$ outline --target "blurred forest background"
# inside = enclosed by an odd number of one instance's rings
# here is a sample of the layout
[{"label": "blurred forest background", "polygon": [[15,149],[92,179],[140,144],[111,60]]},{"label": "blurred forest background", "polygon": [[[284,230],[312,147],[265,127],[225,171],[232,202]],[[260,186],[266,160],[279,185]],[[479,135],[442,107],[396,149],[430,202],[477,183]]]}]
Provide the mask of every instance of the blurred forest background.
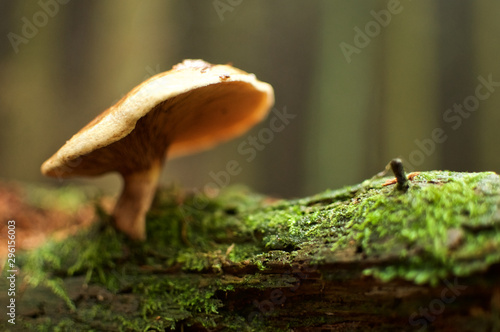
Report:
[{"label": "blurred forest background", "polygon": [[218,0],[138,1],[134,0],[80,1],[72,0],[9,1],[0,0],[0,122],[0,179],[60,186],[70,184],[101,188],[107,193],[116,194],[120,181],[115,174],[96,179],[79,179],[60,181],[42,177],[39,166],[84,125],[143,80],[187,58],[200,58],[213,63],[231,63],[275,87],[277,111],[296,115],[283,130],[263,144],[251,163],[236,149],[251,135],[258,137],[261,129],[269,127],[269,118],[247,134],[212,150],[168,162],[162,176],[162,185],[174,183],[187,188],[201,188],[212,179],[210,175],[224,170],[229,160],[237,160],[244,171],[231,179],[231,184],[243,183],[260,192],[283,197],[297,197],[356,183],[382,170],[392,157],[401,157],[409,170],[447,169],[461,171],[500,171],[500,111],[500,1],[410,0],[361,1],[311,0]]}]

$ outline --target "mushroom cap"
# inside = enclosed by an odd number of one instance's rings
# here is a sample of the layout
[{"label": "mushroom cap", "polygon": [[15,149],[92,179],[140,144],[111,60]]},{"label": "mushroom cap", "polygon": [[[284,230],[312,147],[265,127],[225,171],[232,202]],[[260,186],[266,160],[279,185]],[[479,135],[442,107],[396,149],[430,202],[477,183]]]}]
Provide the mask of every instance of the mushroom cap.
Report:
[{"label": "mushroom cap", "polygon": [[170,70],[153,76],[136,87],[115,104],[99,115],[76,134],[50,158],[42,164],[41,170],[44,175],[56,177],[92,176],[114,171],[126,174],[141,168],[146,169],[154,158],[164,158],[168,150],[169,157],[176,157],[207,149],[219,143],[241,135],[266,116],[274,102],[274,93],[271,85],[257,80],[255,76],[228,65],[213,65],[201,60],[185,60]]}]

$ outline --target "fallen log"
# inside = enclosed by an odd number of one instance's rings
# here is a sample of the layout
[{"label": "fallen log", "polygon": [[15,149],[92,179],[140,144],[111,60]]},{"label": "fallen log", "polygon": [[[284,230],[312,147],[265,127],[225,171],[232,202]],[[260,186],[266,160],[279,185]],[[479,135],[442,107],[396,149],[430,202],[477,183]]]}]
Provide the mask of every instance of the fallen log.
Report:
[{"label": "fallen log", "polygon": [[[500,177],[494,173],[423,172],[412,176],[406,185],[385,179],[373,178],[358,185],[297,200],[275,200],[238,187],[227,189],[215,197],[164,189],[159,191],[148,216],[148,240],[144,243],[132,243],[109,226],[108,216],[100,210],[100,223],[60,241],[51,241],[36,250],[22,255],[16,263],[17,283],[15,325],[8,322],[9,316],[4,314],[0,328],[6,331],[18,329],[76,331],[169,331],[427,331],[500,331]],[[2,305],[10,303],[6,291],[0,297]],[[6,278],[2,278],[1,290],[8,288]]]}]

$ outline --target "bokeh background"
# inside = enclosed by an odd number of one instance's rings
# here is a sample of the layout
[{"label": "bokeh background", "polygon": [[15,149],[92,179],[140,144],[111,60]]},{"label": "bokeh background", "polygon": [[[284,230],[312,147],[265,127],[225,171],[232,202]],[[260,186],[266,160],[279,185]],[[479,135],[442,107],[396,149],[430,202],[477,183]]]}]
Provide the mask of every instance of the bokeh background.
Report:
[{"label": "bokeh background", "polygon": [[0,8],[0,178],[56,186],[72,184],[102,188],[106,193],[116,193],[120,183],[119,176],[109,175],[96,179],[58,180],[43,178],[39,166],[84,125],[143,80],[187,58],[201,58],[213,63],[230,63],[275,86],[276,110],[296,115],[284,129],[265,143],[252,162],[238,152],[238,146],[252,135],[257,137],[262,129],[269,127],[269,119],[245,135],[209,151],[168,162],[162,176],[162,185],[176,184],[188,188],[201,188],[213,180],[210,175],[224,170],[229,160],[237,160],[244,171],[230,179],[231,184],[243,183],[260,192],[281,197],[297,197],[358,182],[382,170],[392,157],[402,157],[409,170],[447,169],[461,171],[500,171],[499,137],[500,77],[500,1],[419,0],[354,1],[318,0],[227,0],[137,1],[133,0],[83,1],[72,0],[2,1]]}]

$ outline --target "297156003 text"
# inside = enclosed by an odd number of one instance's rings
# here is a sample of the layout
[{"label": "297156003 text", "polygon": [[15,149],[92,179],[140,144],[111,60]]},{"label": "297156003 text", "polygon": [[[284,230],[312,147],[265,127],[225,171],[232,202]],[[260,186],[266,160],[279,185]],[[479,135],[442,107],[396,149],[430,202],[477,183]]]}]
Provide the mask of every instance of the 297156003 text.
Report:
[{"label": "297156003 text", "polygon": [[16,279],[17,269],[15,263],[15,254],[16,248],[15,241],[16,237],[15,226],[15,220],[9,220],[7,223],[8,252],[8,256],[6,268],[8,268],[7,273],[7,284],[8,286],[7,293],[9,300],[6,313],[9,318],[8,322],[15,325],[16,313],[16,298],[15,300],[16,292]]}]

